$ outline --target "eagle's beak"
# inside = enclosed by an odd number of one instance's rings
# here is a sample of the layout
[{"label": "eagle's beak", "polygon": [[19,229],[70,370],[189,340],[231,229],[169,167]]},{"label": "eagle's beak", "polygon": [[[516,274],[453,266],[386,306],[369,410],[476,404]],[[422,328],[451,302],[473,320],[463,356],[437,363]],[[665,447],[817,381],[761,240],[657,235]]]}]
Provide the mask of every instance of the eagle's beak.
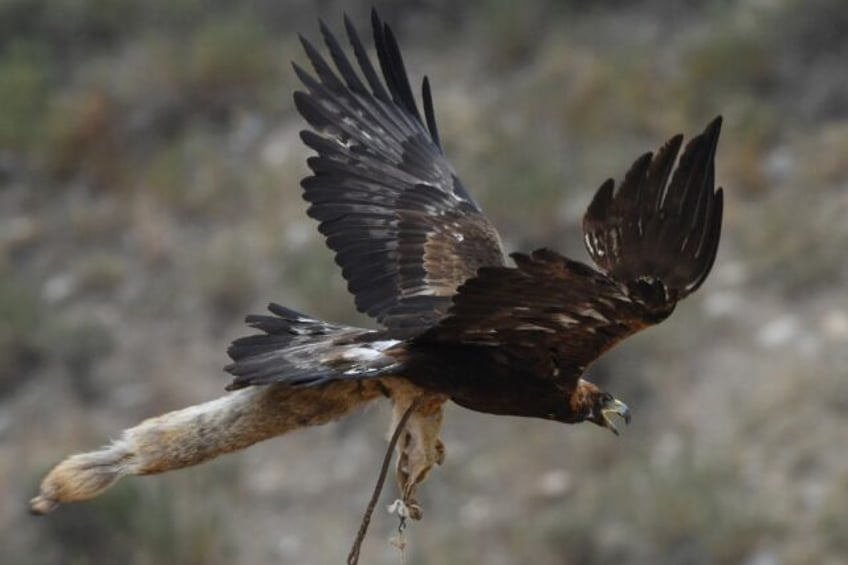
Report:
[{"label": "eagle's beak", "polygon": [[603,418],[605,427],[611,430],[614,434],[619,435],[619,431],[612,421],[610,415],[614,414],[622,417],[628,426],[632,417],[628,406],[617,399],[613,399],[607,403],[601,411]]}]

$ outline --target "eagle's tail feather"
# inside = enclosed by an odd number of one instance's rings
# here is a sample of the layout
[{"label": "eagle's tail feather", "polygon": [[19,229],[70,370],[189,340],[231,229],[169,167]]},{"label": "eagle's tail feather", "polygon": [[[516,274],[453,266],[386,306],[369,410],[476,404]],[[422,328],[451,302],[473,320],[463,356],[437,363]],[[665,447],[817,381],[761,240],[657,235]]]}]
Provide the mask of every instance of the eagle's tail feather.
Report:
[{"label": "eagle's tail feather", "polygon": [[330,323],[313,318],[291,309],[272,303],[268,308],[273,315],[249,315],[246,320],[248,325],[263,332],[235,340],[227,351],[234,362],[224,368],[236,378],[227,388],[233,390],[249,386],[278,382],[296,386],[313,386],[339,380],[367,378],[382,375],[397,365],[397,360],[384,351],[400,343],[396,340],[380,339],[378,332]]}]

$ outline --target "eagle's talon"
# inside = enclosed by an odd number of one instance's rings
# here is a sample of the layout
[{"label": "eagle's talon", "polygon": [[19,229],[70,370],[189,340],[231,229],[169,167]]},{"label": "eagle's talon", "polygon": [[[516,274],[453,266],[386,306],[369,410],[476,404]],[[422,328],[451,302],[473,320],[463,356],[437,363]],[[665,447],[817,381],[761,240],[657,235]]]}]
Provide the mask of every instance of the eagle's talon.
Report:
[{"label": "eagle's talon", "polygon": [[435,463],[440,466],[444,463],[446,456],[446,449],[444,444],[440,438],[437,438],[435,445]]},{"label": "eagle's talon", "polygon": [[409,518],[416,521],[420,521],[423,515],[423,512],[420,506],[416,503],[407,506]]}]

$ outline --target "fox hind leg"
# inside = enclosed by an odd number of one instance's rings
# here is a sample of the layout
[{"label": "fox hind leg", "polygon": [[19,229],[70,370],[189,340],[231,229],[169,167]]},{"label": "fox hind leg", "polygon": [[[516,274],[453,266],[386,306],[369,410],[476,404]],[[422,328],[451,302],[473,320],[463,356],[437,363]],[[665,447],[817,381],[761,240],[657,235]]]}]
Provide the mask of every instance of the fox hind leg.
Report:
[{"label": "fox hind leg", "polygon": [[417,520],[421,518],[422,512],[417,499],[417,488],[427,477],[432,467],[443,464],[445,457],[445,447],[439,436],[443,417],[443,404],[448,400],[445,395],[427,392],[405,381],[392,379],[385,379],[393,402],[393,415],[392,432],[396,428],[403,415],[412,403],[418,402],[406,425],[405,429],[401,434],[396,447],[397,459],[396,474],[402,501],[410,518]]}]

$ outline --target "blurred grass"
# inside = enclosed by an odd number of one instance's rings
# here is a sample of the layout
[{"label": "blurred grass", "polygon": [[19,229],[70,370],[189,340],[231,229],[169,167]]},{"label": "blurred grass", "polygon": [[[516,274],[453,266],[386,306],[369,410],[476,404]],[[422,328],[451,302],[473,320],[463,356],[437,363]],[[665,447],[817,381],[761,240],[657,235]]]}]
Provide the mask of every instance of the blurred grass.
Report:
[{"label": "blurred grass", "polygon": [[37,295],[27,286],[4,268],[0,267],[0,399],[25,383],[25,374],[32,371],[44,354],[43,347],[38,335],[40,314],[41,310]]},{"label": "blurred grass", "polygon": [[40,116],[44,113],[49,95],[50,61],[46,47],[33,40],[19,40],[7,45],[0,52],[0,74],[3,78],[0,85],[0,148],[19,150],[27,149],[35,140],[42,127]]},{"label": "blurred grass", "polygon": [[569,563],[608,563],[612,561],[626,563],[736,563],[751,555],[763,538],[772,528],[766,515],[756,506],[749,503],[750,499],[740,484],[733,465],[721,461],[695,462],[690,454],[683,453],[660,469],[647,460],[626,462],[613,472],[614,477],[599,487],[587,484],[568,505],[548,510],[535,518],[539,524],[529,524],[530,537],[526,558],[531,558],[534,547],[544,547]]},{"label": "blurred grass", "polygon": [[[155,565],[165,563],[180,565],[226,564],[232,562],[234,547],[227,514],[228,495],[222,493],[233,489],[236,469],[231,460],[221,460],[198,469],[188,478],[185,473],[172,475],[162,480],[145,482],[134,480],[125,481],[114,488],[111,496],[99,498],[88,504],[72,506],[45,525],[51,530],[50,543],[61,549],[60,562],[84,565],[121,562],[133,565]],[[207,503],[200,508],[196,503],[198,497],[206,499]],[[49,555],[55,547],[48,547],[40,555]],[[132,552],[127,552],[127,546],[134,548]],[[32,563],[40,563],[37,557]]]}]

